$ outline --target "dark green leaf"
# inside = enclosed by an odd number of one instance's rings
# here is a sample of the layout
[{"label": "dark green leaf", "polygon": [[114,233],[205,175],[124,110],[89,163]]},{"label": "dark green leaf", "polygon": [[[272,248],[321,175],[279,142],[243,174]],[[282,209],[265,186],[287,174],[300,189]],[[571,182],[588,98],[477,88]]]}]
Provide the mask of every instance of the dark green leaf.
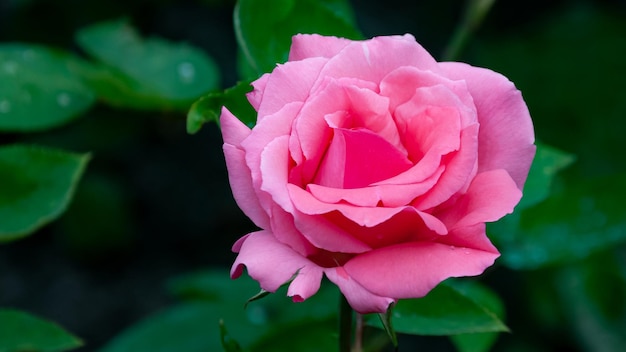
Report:
[{"label": "dark green leaf", "polygon": [[18,43],[0,43],[0,106],[0,131],[8,131],[23,132],[43,130],[61,125],[78,116],[89,108],[95,100],[94,94],[91,89],[86,86],[77,73],[85,63],[67,53],[40,46]]},{"label": "dark green leaf", "polygon": [[187,109],[191,103],[199,97],[219,87],[219,71],[213,60],[200,50],[186,44],[176,44],[157,38],[144,39],[125,21],[118,20],[96,24],[81,30],[77,33],[77,41],[84,50],[106,66],[96,66],[91,70],[83,72],[86,78],[102,98],[112,104],[127,107],[145,109]]},{"label": "dark green leaf", "polygon": [[10,241],[27,235],[56,218],[65,210],[73,195],[76,185],[82,174],[89,159],[89,154],[74,154],[42,147],[19,145],[0,147],[0,206],[0,242]]},{"label": "dark green leaf", "polygon": [[[248,277],[241,277],[235,280],[230,279],[227,272],[216,270],[208,270],[181,276],[169,282],[168,287],[173,294],[184,299],[214,302],[221,302],[236,311],[244,312],[244,307],[250,296],[259,291],[259,284]],[[275,323],[311,318],[323,319],[336,313],[335,303],[337,299],[337,289],[323,286],[319,292],[304,302],[294,303],[286,297],[284,287],[275,293],[264,299],[256,302],[248,307],[245,312],[251,321],[261,324],[271,320]],[[237,333],[233,329],[229,323],[231,333]]]},{"label": "dark green leaf", "polygon": [[[479,304],[485,307],[502,321],[504,320],[504,305],[496,294],[486,288],[471,281],[464,280],[462,281],[450,281],[456,289],[470,297]],[[495,342],[499,334],[498,332],[491,332],[487,333],[474,333],[453,335],[450,337],[459,352],[485,352],[489,351]]]},{"label": "dark green leaf", "polygon": [[[484,302],[492,300],[493,296],[482,295],[482,291],[460,289],[449,283],[444,282],[432,290],[427,296],[417,299],[400,300],[392,310],[392,321],[395,332],[420,335],[448,335],[470,333],[509,331],[493,310],[489,310],[490,304]],[[368,316],[368,324],[382,328],[379,318]]]},{"label": "dark green leaf", "polygon": [[596,252],[626,241],[626,206],[621,198],[614,195],[626,194],[625,174],[617,174],[611,176],[589,179],[570,180],[562,183],[559,191],[541,203],[496,223],[489,225],[490,232],[502,253],[502,262],[513,269],[533,269],[548,265],[583,259]]},{"label": "dark green leaf", "polygon": [[253,89],[249,82],[239,82],[238,84],[221,92],[210,93],[196,101],[191,107],[187,116],[187,132],[191,134],[198,132],[204,123],[211,122],[219,123],[219,119],[223,105],[227,108],[244,123],[250,127],[254,126],[256,119],[256,112],[246,98],[246,94]]},{"label": "dark green leaf", "polygon": [[219,323],[221,315],[229,314],[227,310],[220,308],[219,304],[204,302],[191,302],[174,306],[150,317],[132,326],[109,342],[100,352],[134,352],[138,351],[167,352],[173,351],[182,352],[196,352],[217,351],[221,350]]},{"label": "dark green leaf", "polygon": [[251,352],[264,352],[268,351],[277,352],[319,352],[336,351],[338,345],[337,328],[335,319],[329,319],[321,320],[309,319],[278,326],[274,326],[270,333],[267,334],[250,347]]},{"label": "dark green leaf", "polygon": [[168,287],[177,294],[193,300],[172,307],[145,319],[122,333],[109,343],[101,352],[170,351],[184,352],[217,351],[222,349],[221,341],[220,320],[227,326],[229,339],[235,340],[243,349],[247,349],[267,334],[274,334],[292,325],[296,325],[306,321],[317,322],[331,319],[335,313],[336,290],[323,289],[303,303],[293,303],[285,297],[284,290],[252,305],[245,310],[243,306],[250,294],[258,289],[258,284],[246,276],[232,281],[227,272],[215,270],[186,275],[171,281]]},{"label": "dark green leaf", "polygon": [[235,31],[240,48],[247,63],[256,73],[255,77],[242,76],[246,78],[255,78],[263,73],[271,71],[277,63],[284,63],[287,59],[292,36],[299,33],[315,33],[323,35],[332,35],[354,39],[361,39],[361,35],[354,25],[353,16],[347,1],[340,0],[239,0],[235,9]]},{"label": "dark green leaf", "polygon": [[53,351],[67,351],[79,347],[83,344],[81,340],[54,323],[17,310],[9,309],[0,309],[0,352],[22,352]]},{"label": "dark green leaf", "polygon": [[518,211],[522,209],[527,208],[541,202],[548,197],[553,179],[558,172],[572,163],[575,159],[573,155],[565,153],[549,146],[537,142],[537,151],[524,188],[524,195],[517,208]]}]

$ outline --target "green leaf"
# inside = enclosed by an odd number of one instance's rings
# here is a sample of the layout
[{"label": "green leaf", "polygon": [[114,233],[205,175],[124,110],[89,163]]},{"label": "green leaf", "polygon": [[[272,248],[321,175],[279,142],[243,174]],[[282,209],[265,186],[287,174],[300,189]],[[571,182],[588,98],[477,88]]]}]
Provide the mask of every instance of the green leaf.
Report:
[{"label": "green leaf", "polygon": [[[466,295],[471,297],[477,303],[485,307],[503,322],[505,313],[503,303],[497,295],[483,286],[467,280],[462,281],[450,281],[454,286],[458,290]],[[459,352],[485,352],[489,351],[497,339],[499,333],[495,332],[487,333],[473,333],[453,335],[449,336]]]},{"label": "green leaf", "polygon": [[319,352],[336,351],[338,344],[337,328],[335,318],[320,320],[309,319],[273,327],[270,333],[265,335],[249,348],[251,352],[264,352],[268,351],[277,352]]},{"label": "green leaf", "polygon": [[0,242],[14,240],[32,233],[44,225],[58,217],[66,208],[72,197],[77,183],[81,176],[90,157],[88,154],[75,154],[41,147],[22,145],[12,145],[0,147],[0,207]]},{"label": "green leaf", "polygon": [[614,175],[587,179],[574,179],[563,182],[557,192],[542,203],[495,223],[489,225],[489,230],[502,253],[502,262],[513,269],[536,269],[544,266],[570,262],[583,259],[596,252],[626,241],[626,206],[622,198],[615,195],[626,194],[625,174]]},{"label": "green leaf", "polygon": [[258,290],[258,283],[247,277],[231,280],[227,271],[212,270],[186,275],[171,281],[168,285],[171,291],[189,300],[147,318],[123,332],[112,340],[101,352],[170,351],[185,352],[218,351],[222,350],[220,320],[227,326],[229,339],[237,342],[243,349],[247,350],[267,334],[275,334],[280,331],[307,321],[316,322],[332,319],[335,313],[336,290],[323,289],[305,302],[295,304],[284,296],[284,289],[252,305],[244,310],[244,304],[253,291]]},{"label": "green leaf", "polygon": [[79,347],[83,344],[81,340],[54,323],[17,310],[9,309],[0,309],[0,352],[16,352],[57,351],[67,351]]},{"label": "green leaf", "polygon": [[[235,280],[230,279],[228,273],[220,270],[207,270],[181,276],[169,281],[167,286],[169,291],[179,298],[194,301],[223,302],[234,310],[244,311],[245,304],[254,293],[259,291],[259,284],[245,275]],[[275,323],[311,318],[322,319],[336,314],[337,291],[335,287],[330,288],[323,285],[319,292],[304,302],[294,303],[285,296],[285,286],[275,293],[247,307],[245,311],[250,320],[262,324],[271,320]],[[290,309],[283,309],[284,305]]]},{"label": "green leaf", "polygon": [[524,189],[524,196],[515,210],[520,210],[532,206],[544,200],[548,197],[553,179],[557,173],[574,162],[575,158],[573,155],[560,151],[552,147],[537,142],[537,152],[529,173]]},{"label": "green leaf", "polygon": [[[323,35],[331,35],[355,39],[363,38],[354,25],[353,16],[347,1],[340,0],[239,0],[235,9],[234,19],[236,37],[246,62],[258,76],[273,69],[277,63],[281,63],[287,60],[292,36],[299,33],[315,33]],[[257,78],[255,77],[242,76],[246,78]]]},{"label": "green leaf", "polygon": [[203,52],[187,44],[169,42],[159,38],[144,39],[124,20],[99,23],[80,30],[76,36],[78,44],[89,54],[104,64],[83,72],[84,76],[103,99],[113,105],[141,109],[175,109],[184,110],[199,97],[217,88],[219,84],[219,71],[213,60]]},{"label": "green leaf", "polygon": [[[449,280],[436,287],[423,298],[400,300],[392,310],[392,319],[394,330],[400,333],[420,335],[449,335],[469,333],[494,332],[509,331],[506,326],[490,308],[492,299],[498,299],[495,295],[484,295],[483,291],[464,289],[459,288]],[[382,328],[380,320],[371,315],[367,317],[367,324]]]},{"label": "green leaf", "polygon": [[221,92],[210,93],[196,101],[191,107],[187,116],[187,132],[191,134],[197,133],[204,123],[211,122],[219,123],[219,119],[223,105],[243,122],[250,127],[254,126],[256,119],[256,112],[246,98],[246,93],[252,91],[252,87],[249,82],[239,82],[238,84]]},{"label": "green leaf", "polygon": [[177,305],[157,313],[134,325],[113,339],[99,351],[104,352],[133,352],[137,351],[168,352],[172,351],[183,352],[195,352],[218,351],[222,349],[220,338],[219,323],[220,317],[228,313],[216,303],[200,302],[190,302]]},{"label": "green leaf", "polygon": [[40,46],[21,43],[0,43],[0,102],[0,131],[15,132],[39,131],[59,126],[72,120],[91,107],[95,99],[94,93],[81,79],[77,73],[85,63],[70,54],[57,50]]}]

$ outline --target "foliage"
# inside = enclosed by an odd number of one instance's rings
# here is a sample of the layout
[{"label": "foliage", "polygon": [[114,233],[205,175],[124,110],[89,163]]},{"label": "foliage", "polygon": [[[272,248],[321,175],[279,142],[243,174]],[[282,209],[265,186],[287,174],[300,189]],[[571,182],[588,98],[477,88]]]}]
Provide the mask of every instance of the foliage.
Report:
[{"label": "foliage", "polygon": [[[131,277],[133,282],[154,274],[128,272],[123,265],[142,253],[129,237],[143,238],[146,247],[159,249],[146,267],[157,266],[163,252],[215,247],[215,253],[226,253],[235,233],[247,228],[228,195],[222,162],[207,160],[196,143],[192,153],[171,147],[176,140],[220,139],[214,126],[224,105],[251,127],[257,118],[244,95],[252,89],[248,83],[286,60],[292,34],[316,33],[356,38],[381,34],[375,25],[368,32],[364,6],[352,8],[347,0],[239,0],[236,5],[225,0],[197,1],[199,8],[233,13],[231,40],[239,45],[229,55],[224,33],[202,32],[198,18],[183,25],[193,28],[195,39],[153,29],[175,5],[170,1],[161,1],[152,12],[136,4],[73,4],[54,21],[57,36],[44,36],[35,22],[17,22],[4,15],[5,7],[24,20],[40,1],[14,1],[0,7],[0,32],[12,27],[18,39],[0,37],[0,243],[1,285],[22,271],[9,265],[12,251],[70,248],[84,268],[103,258],[116,278]],[[374,315],[365,317],[373,347],[387,344],[383,323],[398,340],[401,351],[412,335],[446,335],[458,351],[579,349],[593,351],[624,350],[626,325],[625,202],[626,159],[622,155],[626,86],[622,84],[626,29],[622,12],[604,10],[595,2],[585,1],[523,14],[544,20],[502,28],[507,14],[504,2],[493,7],[484,25],[467,44],[464,60],[504,73],[521,89],[532,113],[539,141],[537,155],[516,212],[489,226],[487,231],[502,254],[497,266],[480,281],[447,280],[422,299],[402,300],[382,319]],[[301,304],[290,303],[283,290],[243,306],[259,289],[256,283],[244,277],[232,282],[223,268],[232,258],[212,253],[199,262],[216,266],[186,276],[176,274],[199,265],[193,258],[163,270],[171,278],[166,289],[174,298],[169,305],[153,304],[148,315],[114,335],[109,331],[106,343],[84,348],[106,352],[139,351],[326,351],[335,349],[338,291],[330,286]],[[55,351],[77,349],[83,342],[56,324],[16,309],[0,308],[0,351]],[[184,226],[201,228],[195,238],[179,237],[183,227],[167,233],[176,247],[161,246],[151,233],[158,225],[134,234],[130,223],[148,223],[158,217],[190,220]],[[192,187],[198,175],[182,179],[167,178],[175,160],[189,158],[187,166],[205,163],[216,180],[204,178],[211,188],[207,195]],[[19,305],[9,290],[0,285],[0,306]],[[31,260],[29,251],[19,262],[37,272],[50,263]],[[75,311],[54,316],[73,331],[87,331],[65,316]],[[154,198],[141,198],[149,186],[159,190]],[[138,188],[121,186],[127,177],[137,179]],[[416,37],[428,37],[429,28],[416,26]],[[413,15],[399,10],[389,22]],[[178,203],[171,198],[175,192],[188,196]],[[166,209],[156,213],[154,203],[162,203]],[[184,136],[185,112],[188,132],[197,136]],[[213,197],[207,204],[199,201],[202,196]],[[173,192],[161,191],[176,182]],[[62,218],[69,207],[74,216]],[[138,318],[129,313],[124,323]],[[211,38],[209,45],[196,37]],[[121,173],[132,166],[136,173]],[[385,20],[382,12],[373,17]]]}]

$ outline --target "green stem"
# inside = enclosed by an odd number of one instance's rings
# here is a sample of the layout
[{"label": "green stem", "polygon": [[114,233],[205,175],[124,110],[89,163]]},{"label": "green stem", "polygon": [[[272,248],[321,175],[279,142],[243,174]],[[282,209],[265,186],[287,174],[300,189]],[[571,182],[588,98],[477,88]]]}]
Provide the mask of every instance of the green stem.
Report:
[{"label": "green stem", "polygon": [[359,313],[356,313],[356,317],[355,338],[354,347],[352,352],[363,352],[362,342],[363,338],[363,315]]},{"label": "green stem", "polygon": [[339,352],[351,352],[352,321],[352,309],[345,297],[341,294],[340,301],[339,328]]},{"label": "green stem", "polygon": [[489,10],[495,2],[495,0],[468,0],[465,13],[463,19],[457,28],[449,44],[446,48],[443,55],[443,61],[452,61],[458,59],[461,52],[468,42],[472,35],[482,22]]}]

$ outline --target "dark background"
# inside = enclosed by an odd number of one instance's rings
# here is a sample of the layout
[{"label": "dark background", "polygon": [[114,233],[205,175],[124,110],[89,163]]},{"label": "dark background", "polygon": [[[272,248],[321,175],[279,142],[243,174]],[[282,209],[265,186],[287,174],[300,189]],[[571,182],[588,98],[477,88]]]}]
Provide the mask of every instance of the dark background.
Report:
[{"label": "dark background", "polygon": [[[85,340],[88,344],[81,351],[94,350],[126,327],[169,303],[171,299],[163,288],[165,282],[176,275],[207,267],[228,267],[234,259],[229,247],[236,239],[254,228],[232,200],[221,150],[221,138],[217,125],[206,125],[196,136],[185,133],[185,115],[170,113],[141,113],[99,105],[85,116],[53,131],[26,135],[0,135],[0,143],[7,144],[17,140],[59,147],[78,152],[93,152],[93,157],[71,207],[61,219],[28,238],[0,246],[0,306],[18,308],[54,320]],[[185,41],[202,48],[216,60],[221,70],[223,88],[236,83],[236,45],[232,23],[233,0],[178,1],[36,0],[0,0],[0,42],[15,41],[38,43],[78,51],[73,36],[77,29],[101,20],[127,16],[145,35],[156,35],[176,41]],[[410,33],[436,57],[442,52],[461,16],[464,3],[460,1],[366,1],[352,0],[358,24],[365,36]],[[520,36],[575,6],[590,6],[626,18],[625,1],[499,1],[477,34],[477,41]],[[508,322],[515,333],[502,335],[495,350],[524,350],[521,339],[536,339],[545,351],[582,351],[567,330],[537,331],[523,306],[514,306],[521,278],[513,271],[500,268],[488,277],[507,304]],[[462,58],[470,62],[478,60],[478,54],[471,42]],[[557,137],[544,134],[538,128],[537,135],[554,144],[565,143]],[[440,348],[452,348],[443,343]]]}]

